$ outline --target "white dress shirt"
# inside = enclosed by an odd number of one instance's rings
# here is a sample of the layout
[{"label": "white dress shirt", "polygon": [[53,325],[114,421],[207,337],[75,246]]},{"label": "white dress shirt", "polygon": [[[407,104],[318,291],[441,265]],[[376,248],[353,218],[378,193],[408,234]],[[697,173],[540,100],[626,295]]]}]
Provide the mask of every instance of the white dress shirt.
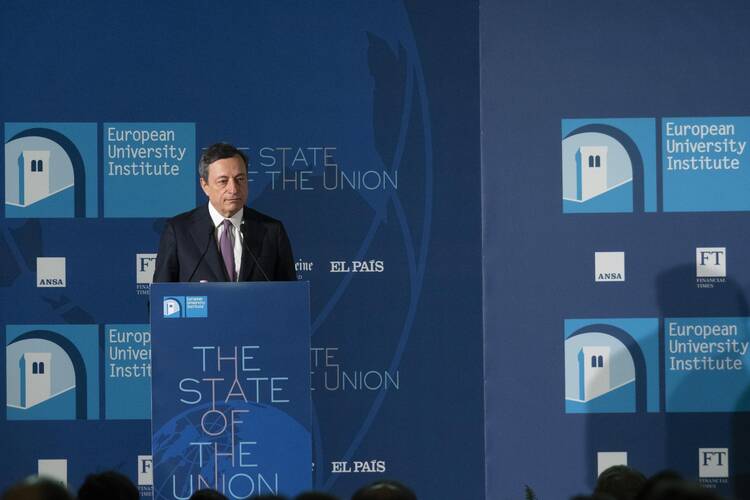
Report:
[{"label": "white dress shirt", "polygon": [[[230,234],[231,241],[233,241],[234,260],[237,279],[239,279],[241,268],[242,244],[242,234],[240,230],[243,216],[244,208],[239,208],[241,209],[229,218],[233,228],[233,234]],[[220,237],[224,230],[223,222],[226,218],[217,211],[209,201],[208,206],[209,212],[215,227],[215,237],[218,250],[221,256],[221,250],[219,245]]]}]

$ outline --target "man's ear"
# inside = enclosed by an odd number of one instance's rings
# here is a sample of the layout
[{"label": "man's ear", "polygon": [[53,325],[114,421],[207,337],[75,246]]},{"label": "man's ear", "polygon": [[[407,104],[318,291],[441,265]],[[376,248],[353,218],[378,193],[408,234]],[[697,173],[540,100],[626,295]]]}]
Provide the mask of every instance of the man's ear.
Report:
[{"label": "man's ear", "polygon": [[199,179],[201,187],[206,195],[208,196],[208,185],[206,181],[201,177]]}]

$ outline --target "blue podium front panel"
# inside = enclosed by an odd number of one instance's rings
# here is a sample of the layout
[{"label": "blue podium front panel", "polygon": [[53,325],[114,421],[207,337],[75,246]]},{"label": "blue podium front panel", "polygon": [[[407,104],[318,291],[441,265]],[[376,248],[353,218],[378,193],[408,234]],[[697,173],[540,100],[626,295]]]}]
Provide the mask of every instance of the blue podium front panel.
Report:
[{"label": "blue podium front panel", "polygon": [[162,499],[188,499],[196,489],[215,488],[233,500],[261,494],[293,495],[312,487],[311,461],[310,344],[309,284],[305,282],[283,283],[156,284],[152,288],[151,312],[153,367],[152,405],[154,497]]}]

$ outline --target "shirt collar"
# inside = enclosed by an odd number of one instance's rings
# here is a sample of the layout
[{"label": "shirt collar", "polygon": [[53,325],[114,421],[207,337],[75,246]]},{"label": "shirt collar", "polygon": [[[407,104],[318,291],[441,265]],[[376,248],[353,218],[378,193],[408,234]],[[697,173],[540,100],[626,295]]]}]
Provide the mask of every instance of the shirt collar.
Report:
[{"label": "shirt collar", "polygon": [[[223,223],[225,217],[218,212],[209,201],[208,204],[208,210],[215,227],[217,227]],[[244,206],[232,216],[229,219],[235,228],[235,229],[239,229],[242,221],[244,210]]]}]

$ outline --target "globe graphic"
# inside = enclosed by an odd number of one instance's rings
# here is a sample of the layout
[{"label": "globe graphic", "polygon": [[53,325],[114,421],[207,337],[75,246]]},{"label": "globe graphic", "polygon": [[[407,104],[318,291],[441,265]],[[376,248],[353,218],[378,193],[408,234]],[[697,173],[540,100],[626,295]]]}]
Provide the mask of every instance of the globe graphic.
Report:
[{"label": "globe graphic", "polygon": [[282,411],[268,405],[231,402],[212,407],[208,404],[196,406],[174,417],[159,429],[155,429],[153,439],[154,467],[170,473],[155,477],[154,498],[188,498],[195,490],[209,487],[218,490],[230,498],[246,498],[252,495],[278,493],[293,494],[302,491],[310,480],[298,471],[310,471],[309,454],[309,431],[298,422]]}]

